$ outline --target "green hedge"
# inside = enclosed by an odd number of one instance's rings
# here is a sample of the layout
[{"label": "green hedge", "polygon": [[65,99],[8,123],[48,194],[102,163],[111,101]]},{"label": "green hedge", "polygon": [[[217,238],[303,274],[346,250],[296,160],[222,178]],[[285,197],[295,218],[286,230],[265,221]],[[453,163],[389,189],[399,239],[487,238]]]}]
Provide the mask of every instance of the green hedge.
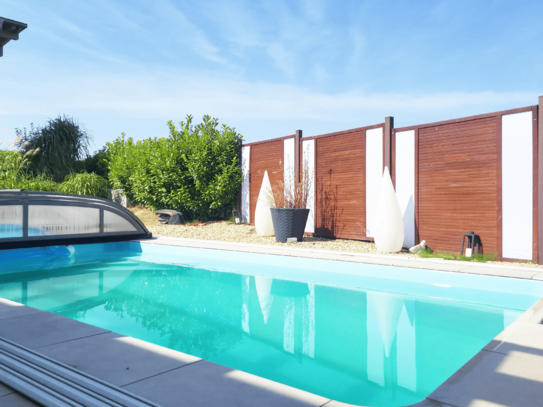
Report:
[{"label": "green hedge", "polygon": [[242,179],[239,157],[243,137],[233,129],[225,125],[219,126],[218,120],[204,115],[203,123],[192,125],[193,118],[190,114],[178,129],[172,122],[168,122],[170,133],[167,138],[150,138],[142,141],[134,142],[132,138],[126,138],[124,134],[113,142],[108,144],[109,166],[109,180],[113,188],[121,189],[131,201],[155,209],[166,208],[180,210],[190,217],[205,220],[225,215],[235,203]]}]

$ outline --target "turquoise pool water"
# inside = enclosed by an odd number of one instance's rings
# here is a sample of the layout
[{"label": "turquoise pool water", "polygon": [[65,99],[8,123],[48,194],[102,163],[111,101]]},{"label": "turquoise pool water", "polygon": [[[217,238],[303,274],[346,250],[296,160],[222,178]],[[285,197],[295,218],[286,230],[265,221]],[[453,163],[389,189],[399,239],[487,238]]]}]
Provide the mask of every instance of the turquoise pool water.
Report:
[{"label": "turquoise pool water", "polygon": [[422,400],[538,299],[543,296],[543,283],[530,281],[328,261],[132,243],[111,243],[75,246],[75,250],[62,247],[0,251],[0,296],[24,304],[187,353],[343,402],[369,406],[403,406]]}]

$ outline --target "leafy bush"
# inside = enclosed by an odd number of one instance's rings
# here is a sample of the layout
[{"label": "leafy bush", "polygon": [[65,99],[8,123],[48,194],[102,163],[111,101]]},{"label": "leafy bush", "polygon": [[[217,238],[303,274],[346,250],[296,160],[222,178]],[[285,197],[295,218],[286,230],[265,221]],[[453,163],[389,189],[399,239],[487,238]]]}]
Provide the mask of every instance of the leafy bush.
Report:
[{"label": "leafy bush", "polygon": [[166,208],[180,210],[190,217],[205,220],[221,216],[234,205],[242,180],[239,156],[243,137],[233,129],[224,125],[220,127],[217,119],[213,119],[209,116],[204,116],[203,123],[193,126],[192,122],[193,118],[190,114],[178,129],[172,122],[168,122],[170,133],[168,138],[152,138],[134,143],[132,138],[126,139],[124,134],[113,142],[107,144],[110,165],[109,179],[113,188],[122,189],[130,200],[153,209]]},{"label": "leafy bush", "polygon": [[82,163],[85,171],[89,173],[94,173],[108,179],[108,175],[109,171],[108,166],[108,158],[107,147],[103,147],[103,148],[97,151],[93,155],[89,155]]},{"label": "leafy bush", "polygon": [[77,174],[71,174],[66,177],[64,182],[58,186],[58,192],[69,194],[86,195],[107,198],[108,196],[106,179],[94,173],[81,173]]},{"label": "leafy bush", "polygon": [[56,192],[58,191],[59,184],[55,182],[46,176],[40,175],[41,176],[31,177],[30,176],[25,179],[20,181],[16,189],[23,189],[31,191]]}]

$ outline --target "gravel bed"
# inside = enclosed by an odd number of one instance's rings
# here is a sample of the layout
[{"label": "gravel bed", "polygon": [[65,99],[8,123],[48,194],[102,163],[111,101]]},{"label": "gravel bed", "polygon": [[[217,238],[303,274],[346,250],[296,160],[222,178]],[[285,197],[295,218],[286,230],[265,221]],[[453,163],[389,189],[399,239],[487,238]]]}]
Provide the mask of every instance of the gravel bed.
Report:
[{"label": "gravel bed", "polygon": [[[155,236],[208,240],[213,240],[229,242],[271,245],[296,248],[338,251],[358,253],[379,254],[402,256],[420,257],[410,253],[387,253],[379,252],[375,247],[374,243],[343,239],[329,239],[318,237],[304,236],[304,242],[290,243],[277,243],[274,236],[261,236],[257,235],[254,227],[246,224],[240,225],[235,225],[227,221],[208,222],[195,225],[160,225],[158,221],[158,215],[143,207],[128,208],[144,222],[149,231]],[[488,263],[512,266],[543,268],[543,265],[526,262],[500,262],[496,261]]]},{"label": "gravel bed", "polygon": [[[318,237],[304,236],[304,242],[288,243],[280,243],[276,241],[274,236],[257,236],[254,226],[244,225],[235,225],[226,221],[223,221],[194,226],[174,225],[165,226],[159,225],[146,225],[154,236],[175,237],[194,239],[223,241],[241,243],[259,244],[311,249],[343,251],[348,252],[379,254],[390,254],[377,251],[373,243],[341,239],[327,239]],[[408,253],[400,253],[397,255],[408,255]]]}]

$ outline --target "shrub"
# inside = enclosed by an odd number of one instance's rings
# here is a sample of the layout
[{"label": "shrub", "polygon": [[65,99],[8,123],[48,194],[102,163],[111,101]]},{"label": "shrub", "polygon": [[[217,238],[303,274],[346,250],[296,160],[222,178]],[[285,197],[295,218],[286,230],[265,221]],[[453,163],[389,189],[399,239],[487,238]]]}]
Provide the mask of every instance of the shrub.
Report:
[{"label": "shrub", "polygon": [[0,150],[0,189],[23,189],[39,191],[54,192],[57,190],[57,184],[45,175],[34,176],[27,170],[34,151],[30,150],[24,154],[19,151],[5,150]]},{"label": "shrub", "polygon": [[8,150],[0,150],[0,179],[9,179],[7,178],[15,179],[19,177],[27,174],[28,164],[29,166],[29,159],[35,151],[28,151],[25,155],[18,151]]},{"label": "shrub", "polygon": [[18,185],[16,189],[23,189],[33,191],[54,192],[58,192],[59,184],[55,182],[49,178],[45,176],[41,175],[36,177],[29,177],[21,181]]},{"label": "shrub", "polygon": [[93,196],[107,198],[108,196],[106,179],[94,173],[81,173],[77,174],[71,174],[66,177],[63,183],[58,186],[58,192],[62,193]]},{"label": "shrub", "polygon": [[174,209],[182,211],[189,217],[205,220],[220,217],[235,204],[242,178],[239,156],[243,138],[234,129],[223,125],[219,127],[218,119],[213,119],[209,116],[204,116],[203,123],[193,126],[192,122],[193,118],[189,114],[185,122],[181,122],[178,129],[171,121],[167,123],[170,131],[169,138],[152,138],[135,143],[131,138],[126,139],[124,133],[112,143],[107,143],[110,167],[109,180],[114,188],[122,189],[131,201],[153,209],[164,208]]},{"label": "shrub", "polygon": [[80,170],[82,166],[81,162],[89,155],[88,147],[92,139],[84,127],[73,118],[66,116],[60,116],[54,119],[49,119],[45,127],[35,127],[31,123],[29,131],[16,129],[17,138],[16,147],[25,152],[32,150],[38,152],[31,157],[32,164],[31,168],[35,173],[48,175],[58,182],[62,181],[66,175]]},{"label": "shrub", "polygon": [[104,147],[97,151],[92,155],[90,155],[81,163],[85,171],[89,173],[94,173],[103,177],[107,180],[109,171],[108,166],[108,159],[107,149],[108,148]]}]

